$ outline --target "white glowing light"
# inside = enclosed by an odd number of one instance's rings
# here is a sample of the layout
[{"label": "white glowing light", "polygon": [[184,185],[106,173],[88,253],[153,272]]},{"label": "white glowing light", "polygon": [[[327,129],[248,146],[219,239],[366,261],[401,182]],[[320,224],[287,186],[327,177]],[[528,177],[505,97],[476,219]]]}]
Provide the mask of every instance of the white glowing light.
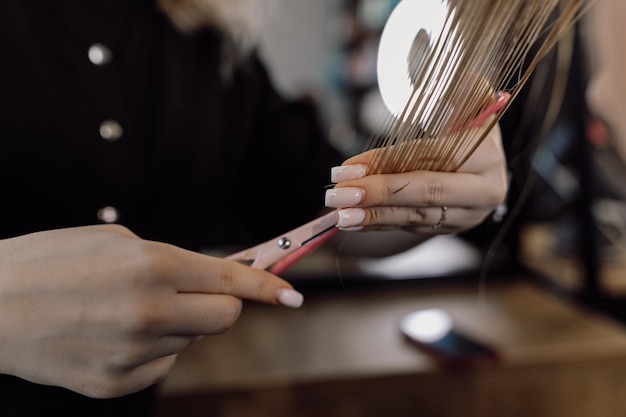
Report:
[{"label": "white glowing light", "polygon": [[422,310],[411,313],[404,317],[401,324],[401,328],[404,333],[415,340],[425,343],[432,343],[442,339],[445,335],[449,333],[453,326],[452,318],[444,310],[435,308]]},{"label": "white glowing light", "polygon": [[[446,0],[401,0],[390,15],[384,27],[379,45],[377,65],[377,73],[379,88],[384,102],[391,113],[397,116],[402,112],[411,98],[414,87],[411,77],[411,69],[409,65],[411,49],[418,40],[429,42],[428,49],[441,48],[436,45],[437,39],[447,34],[451,30],[448,18],[448,8]],[[440,62],[426,62],[423,71],[440,71],[444,69],[436,67],[444,64]],[[417,110],[427,114],[430,110],[426,107]],[[418,88],[437,88],[435,87],[422,87]]]}]

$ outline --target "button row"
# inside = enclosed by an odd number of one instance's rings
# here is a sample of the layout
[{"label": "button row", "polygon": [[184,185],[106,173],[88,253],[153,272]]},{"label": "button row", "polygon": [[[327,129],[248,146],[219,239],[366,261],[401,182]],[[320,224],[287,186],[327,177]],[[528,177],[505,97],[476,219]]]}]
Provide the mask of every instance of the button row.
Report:
[{"label": "button row", "polygon": [[[91,63],[97,66],[103,66],[110,63],[112,61],[113,57],[112,51],[105,45],[99,43],[95,43],[88,48],[88,58]],[[114,142],[120,139],[123,134],[123,128],[116,120],[105,120],[100,124],[99,131],[101,138],[107,141]],[[100,222],[110,224],[115,223],[119,220],[120,216],[119,210],[112,206],[107,206],[97,210],[97,217]]]},{"label": "button row", "polygon": [[[109,63],[113,60],[113,54],[110,48],[103,44],[99,43],[94,43],[89,47],[87,55],[90,62],[97,66],[103,66]],[[110,142],[114,142],[120,139],[123,134],[123,128],[116,120],[105,120],[100,124],[99,131],[100,137],[105,140]]]}]

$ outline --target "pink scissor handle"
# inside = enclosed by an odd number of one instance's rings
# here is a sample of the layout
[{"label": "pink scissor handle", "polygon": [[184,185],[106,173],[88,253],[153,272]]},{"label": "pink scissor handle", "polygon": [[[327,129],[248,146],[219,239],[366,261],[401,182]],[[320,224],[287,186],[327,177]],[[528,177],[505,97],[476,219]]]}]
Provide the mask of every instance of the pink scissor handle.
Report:
[{"label": "pink scissor handle", "polygon": [[274,264],[274,265],[268,270],[276,275],[280,275],[304,257],[308,255],[321,246],[339,231],[339,229],[335,227],[320,235],[306,245],[303,246],[283,258]]}]

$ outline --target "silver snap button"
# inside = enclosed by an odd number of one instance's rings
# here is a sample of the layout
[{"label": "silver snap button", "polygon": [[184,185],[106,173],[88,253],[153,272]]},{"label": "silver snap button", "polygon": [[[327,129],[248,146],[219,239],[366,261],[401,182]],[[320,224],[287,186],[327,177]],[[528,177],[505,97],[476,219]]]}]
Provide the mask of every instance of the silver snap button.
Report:
[{"label": "silver snap button", "polygon": [[94,43],[96,44],[91,45],[88,51],[88,57],[90,61],[95,65],[101,66],[107,64],[112,60],[113,56],[112,52],[108,47],[104,45],[99,43]]},{"label": "silver snap button", "polygon": [[107,206],[98,210],[97,217],[101,222],[106,223],[116,223],[119,219],[120,213],[115,207],[111,206]]},{"label": "silver snap button", "polygon": [[122,137],[123,133],[123,128],[119,123],[114,120],[107,120],[102,122],[99,129],[99,133],[102,138],[108,141],[117,141]]}]

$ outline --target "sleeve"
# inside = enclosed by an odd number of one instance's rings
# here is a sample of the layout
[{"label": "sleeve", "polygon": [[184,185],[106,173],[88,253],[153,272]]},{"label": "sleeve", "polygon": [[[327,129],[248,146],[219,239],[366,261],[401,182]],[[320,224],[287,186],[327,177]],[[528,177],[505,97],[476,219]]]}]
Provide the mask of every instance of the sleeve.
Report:
[{"label": "sleeve", "polygon": [[238,94],[246,98],[240,109],[243,123],[247,125],[248,133],[247,146],[243,153],[242,163],[230,197],[236,214],[253,236],[253,240],[268,239],[310,220],[324,208],[324,191],[330,180],[330,168],[342,162],[339,152],[329,144],[323,122],[315,102],[307,98],[289,99],[280,95],[273,86],[269,75],[259,59],[255,56],[246,68],[246,81],[240,85]]}]

